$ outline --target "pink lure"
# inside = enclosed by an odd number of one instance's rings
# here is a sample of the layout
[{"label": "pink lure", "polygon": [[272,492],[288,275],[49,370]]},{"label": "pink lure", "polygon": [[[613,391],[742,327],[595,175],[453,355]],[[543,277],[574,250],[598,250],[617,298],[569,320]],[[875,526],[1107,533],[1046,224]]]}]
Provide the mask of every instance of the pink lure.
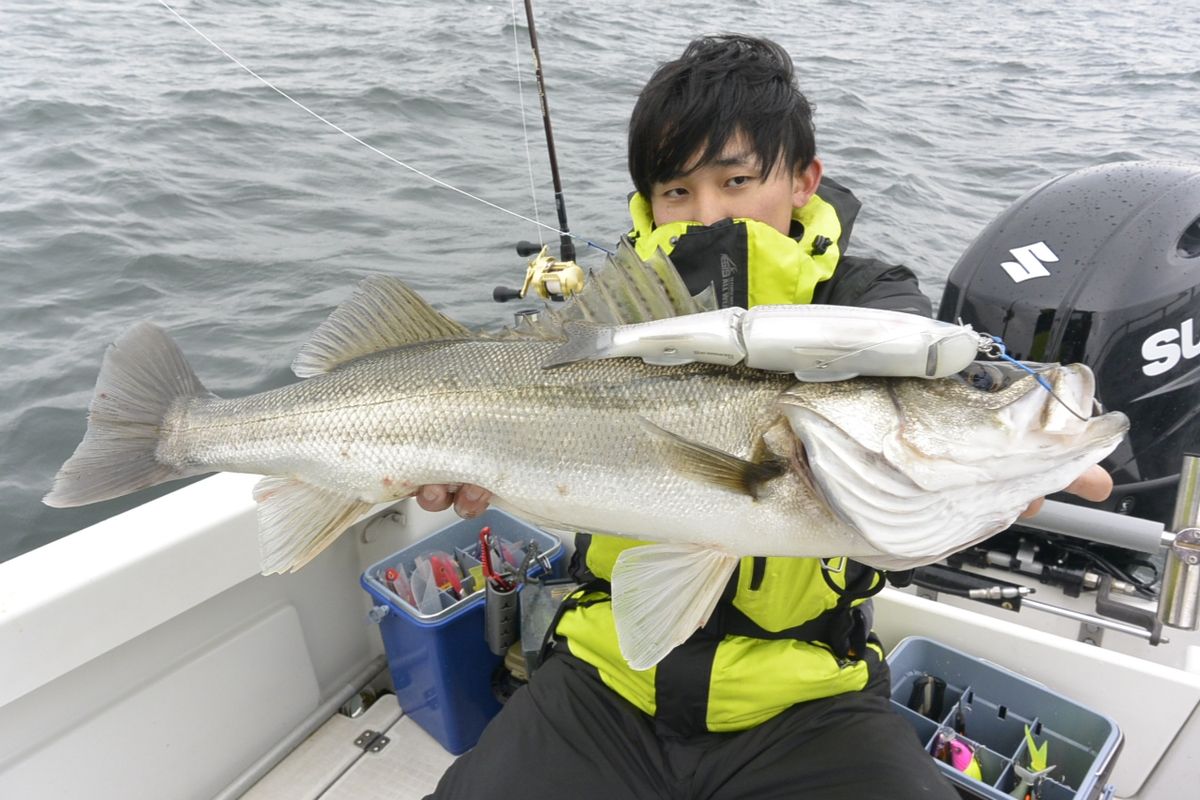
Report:
[{"label": "pink lure", "polygon": [[947,743],[947,747],[949,754],[949,763],[956,769],[977,780],[981,779],[981,771],[978,762],[975,758],[973,749],[968,745],[960,740],[955,739]]}]

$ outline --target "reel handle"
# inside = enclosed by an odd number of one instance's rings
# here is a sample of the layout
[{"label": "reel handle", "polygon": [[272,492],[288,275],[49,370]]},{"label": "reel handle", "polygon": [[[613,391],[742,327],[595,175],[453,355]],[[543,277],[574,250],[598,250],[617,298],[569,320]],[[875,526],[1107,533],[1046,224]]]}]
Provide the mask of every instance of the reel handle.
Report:
[{"label": "reel handle", "polygon": [[521,290],[505,286],[496,286],[493,290],[493,301],[501,303],[522,298],[522,294]]}]

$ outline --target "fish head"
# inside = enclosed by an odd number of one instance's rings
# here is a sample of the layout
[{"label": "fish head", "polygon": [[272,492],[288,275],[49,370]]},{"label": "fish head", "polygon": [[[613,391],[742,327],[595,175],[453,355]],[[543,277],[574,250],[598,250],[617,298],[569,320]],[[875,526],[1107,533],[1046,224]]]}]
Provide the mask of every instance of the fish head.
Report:
[{"label": "fish head", "polygon": [[935,561],[1006,528],[1033,500],[1061,490],[1116,448],[1128,429],[1128,419],[1118,412],[1098,413],[1094,375],[1086,365],[1032,364],[1029,371],[1005,364],[977,362],[961,373],[944,379],[863,379],[835,384],[798,384],[785,392],[780,407],[805,451],[807,467],[832,512],[857,529],[879,554],[858,560],[883,568],[899,569]]},{"label": "fish head", "polygon": [[[1121,413],[1099,413],[1093,372],[1084,364],[1037,364],[1027,371],[1013,365],[979,362],[959,374],[939,381],[896,381],[891,390],[897,412],[893,434],[883,448],[922,487],[930,489],[1038,474],[1042,466],[1084,458],[1091,465],[1113,450],[1128,430],[1128,419]],[[1057,492],[1076,475],[1060,486],[1046,488]]]}]

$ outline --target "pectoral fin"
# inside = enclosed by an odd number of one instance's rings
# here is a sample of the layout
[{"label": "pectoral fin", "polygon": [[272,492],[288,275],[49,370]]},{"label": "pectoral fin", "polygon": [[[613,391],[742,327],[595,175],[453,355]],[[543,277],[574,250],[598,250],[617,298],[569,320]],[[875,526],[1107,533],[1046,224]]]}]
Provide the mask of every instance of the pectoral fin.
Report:
[{"label": "pectoral fin", "polygon": [[612,605],[619,645],[623,656],[634,670],[650,669],[707,622],[739,561],[737,556],[716,549],[686,544],[656,544],[634,547],[621,552],[614,566],[612,577]]},{"label": "pectoral fin", "polygon": [[728,490],[749,495],[757,499],[759,487],[764,483],[783,474],[787,469],[787,464],[779,459],[757,462],[746,460],[704,444],[687,439],[664,429],[644,418],[639,418],[640,423],[645,430],[668,446],[668,452],[675,469],[694,478],[708,482]]},{"label": "pectoral fin", "polygon": [[318,487],[295,479],[279,477],[266,477],[256,484],[253,495],[257,503],[261,568],[263,574],[294,571],[308,563],[348,527],[372,507],[371,503]]}]

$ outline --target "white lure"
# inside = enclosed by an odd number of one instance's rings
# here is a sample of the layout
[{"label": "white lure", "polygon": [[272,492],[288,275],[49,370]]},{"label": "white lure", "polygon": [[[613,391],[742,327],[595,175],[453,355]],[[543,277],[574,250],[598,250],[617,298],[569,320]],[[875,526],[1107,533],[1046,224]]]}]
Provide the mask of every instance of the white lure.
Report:
[{"label": "white lure", "polygon": [[857,307],[826,305],[757,306],[749,311],[736,307],[632,324],[608,326],[576,321],[565,325],[568,339],[542,366],[551,367],[587,360],[635,356],[652,365],[675,365],[696,362],[733,365],[743,361],[748,368],[794,373],[799,380],[813,382],[844,380],[860,376],[942,378],[964,370],[979,354],[980,336],[968,326],[952,324],[902,312]]}]

